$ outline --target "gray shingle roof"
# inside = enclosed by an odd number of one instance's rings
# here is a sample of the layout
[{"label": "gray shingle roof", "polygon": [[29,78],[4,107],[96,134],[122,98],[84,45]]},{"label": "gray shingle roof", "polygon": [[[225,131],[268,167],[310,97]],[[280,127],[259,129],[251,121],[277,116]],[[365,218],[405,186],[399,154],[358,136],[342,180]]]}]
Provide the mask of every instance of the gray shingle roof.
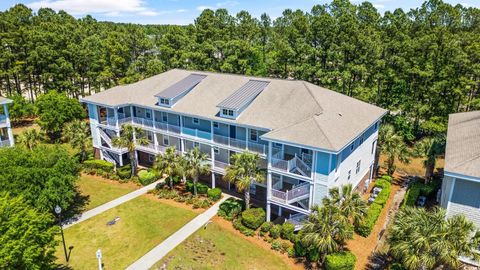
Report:
[{"label": "gray shingle roof", "polygon": [[[111,107],[134,104],[170,112],[196,116],[202,118],[260,128],[269,131],[262,137],[274,140],[285,141],[311,147],[334,151],[338,151],[348,144],[377,120],[383,116],[387,111],[378,107],[304,81],[263,78],[249,76],[173,69],[132,84],[117,86],[84,98],[81,101],[105,105]],[[251,80],[264,81],[269,83],[242,112],[236,119],[220,118],[218,105]],[[199,74],[207,76],[171,108],[156,106],[158,99],[155,95],[159,89],[165,89],[191,74]]]},{"label": "gray shingle roof", "polygon": [[243,85],[231,95],[218,104],[217,107],[234,110],[239,110],[245,107],[257,97],[269,83],[268,81],[253,80],[249,80],[248,82]]},{"label": "gray shingle roof", "polygon": [[449,117],[445,163],[445,171],[480,178],[480,110],[471,112],[451,114]]},{"label": "gray shingle roof", "polygon": [[190,90],[199,83],[206,77],[206,75],[198,74],[190,74],[190,75],[168,87],[157,94],[154,96],[158,97],[170,99],[183,95],[186,92]]}]

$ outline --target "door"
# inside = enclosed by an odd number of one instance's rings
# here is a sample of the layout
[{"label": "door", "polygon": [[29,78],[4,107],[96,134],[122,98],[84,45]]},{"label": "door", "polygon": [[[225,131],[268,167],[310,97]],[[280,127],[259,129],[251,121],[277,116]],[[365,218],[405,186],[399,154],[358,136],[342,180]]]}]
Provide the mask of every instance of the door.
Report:
[{"label": "door", "polygon": [[236,138],[236,126],[234,126],[230,125],[230,138]]}]

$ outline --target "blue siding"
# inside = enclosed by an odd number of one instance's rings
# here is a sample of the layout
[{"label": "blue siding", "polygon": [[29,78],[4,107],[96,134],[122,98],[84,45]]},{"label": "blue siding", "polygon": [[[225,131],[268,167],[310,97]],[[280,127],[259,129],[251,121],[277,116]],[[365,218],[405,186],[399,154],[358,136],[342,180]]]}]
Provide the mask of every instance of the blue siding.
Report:
[{"label": "blue siding", "polygon": [[90,119],[94,119],[98,121],[97,114],[97,112],[96,105],[92,104],[88,104],[88,109],[89,117]]},{"label": "blue siding", "polygon": [[200,131],[210,132],[211,128],[211,125],[210,121],[201,119],[200,118],[198,124],[194,123],[193,122],[193,118],[184,116],[183,119],[183,126],[188,128],[202,130]]},{"label": "blue siding", "polygon": [[318,152],[317,154],[316,165],[316,172],[324,175],[328,175],[331,170],[329,170],[329,164],[330,154],[322,152]]},{"label": "blue siding", "polygon": [[229,136],[229,125],[217,122],[218,124],[218,128],[215,128],[214,126],[214,134],[215,134],[227,137]]},{"label": "blue siding", "polygon": [[332,155],[332,160],[330,170],[330,172],[334,170],[335,170],[337,163],[338,156],[333,154]]}]

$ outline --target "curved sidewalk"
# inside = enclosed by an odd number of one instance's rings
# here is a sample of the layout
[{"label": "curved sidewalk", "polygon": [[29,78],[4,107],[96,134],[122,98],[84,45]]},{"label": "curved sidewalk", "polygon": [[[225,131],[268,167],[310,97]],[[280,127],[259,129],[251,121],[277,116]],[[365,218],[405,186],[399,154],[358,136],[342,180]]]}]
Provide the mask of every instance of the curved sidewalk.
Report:
[{"label": "curved sidewalk", "polygon": [[68,220],[63,223],[63,228],[67,228],[86,220],[106,211],[135,198],[147,193],[150,190],[154,189],[157,184],[164,180],[162,179],[143,187],[125,195],[92,209],[85,212],[73,218]]},{"label": "curved sidewalk", "polygon": [[143,270],[150,269],[154,264],[160,260],[178,245],[199,229],[207,224],[207,222],[217,214],[220,204],[228,198],[232,196],[224,194],[223,198],[212,206],[207,210],[193,219],[157,246],[151,250],[135,262],[128,267],[127,270]]}]

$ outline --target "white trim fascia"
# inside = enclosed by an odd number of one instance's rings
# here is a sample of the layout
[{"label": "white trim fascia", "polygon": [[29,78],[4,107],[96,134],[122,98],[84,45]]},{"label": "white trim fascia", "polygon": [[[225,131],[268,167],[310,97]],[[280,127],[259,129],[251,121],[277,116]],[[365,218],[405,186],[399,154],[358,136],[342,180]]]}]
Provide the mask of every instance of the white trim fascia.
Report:
[{"label": "white trim fascia", "polygon": [[447,205],[446,209],[446,213],[448,214],[450,203],[453,196],[453,193],[456,181],[456,178],[453,178],[452,183],[452,185],[449,196],[448,197]]},{"label": "white trim fascia", "polygon": [[476,182],[480,182],[480,178],[479,177],[475,177],[462,174],[456,173],[445,171],[444,172],[444,176],[447,176],[464,180],[472,181]]}]

